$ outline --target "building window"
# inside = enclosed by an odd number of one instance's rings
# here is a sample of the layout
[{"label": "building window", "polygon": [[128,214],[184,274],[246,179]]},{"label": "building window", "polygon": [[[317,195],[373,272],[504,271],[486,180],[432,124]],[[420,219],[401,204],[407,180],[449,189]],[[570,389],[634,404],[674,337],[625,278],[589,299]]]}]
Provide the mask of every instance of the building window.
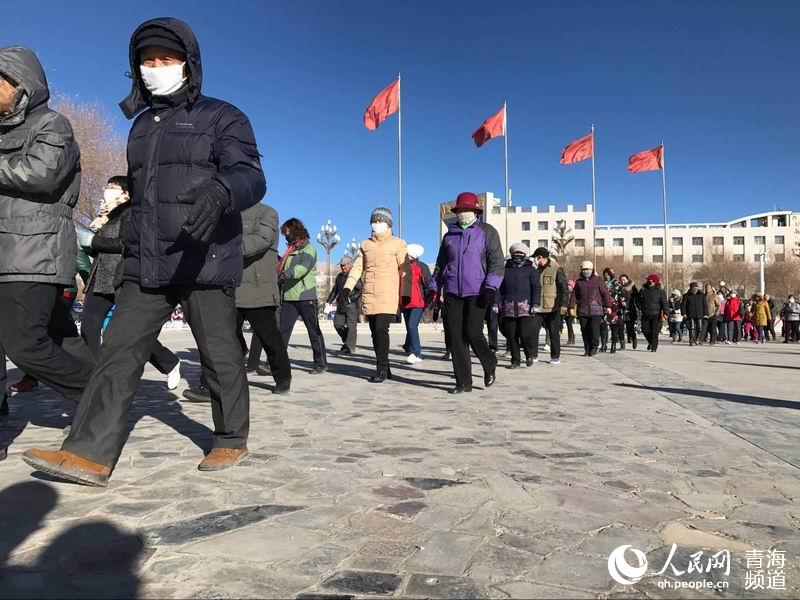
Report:
[{"label": "building window", "polygon": [[576,220],[575,223],[575,230],[584,230],[585,228],[585,221],[583,220]]},{"label": "building window", "polygon": [[703,244],[703,237],[693,237],[692,240],[692,244],[695,246],[702,246]]},{"label": "building window", "polygon": [[753,259],[755,263],[760,263],[761,258],[761,254],[760,253],[756,253],[755,255],[754,253],[754,259]]},{"label": "building window", "polygon": [[516,213],[517,211],[517,207],[515,206],[509,206],[508,208],[508,212],[511,213]]},{"label": "building window", "polygon": [[500,214],[501,212],[501,208],[499,207],[493,207],[492,210],[492,214]]},{"label": "building window", "polygon": [[785,239],[783,235],[776,235],[775,238],[775,244],[778,245],[784,245],[785,243]]},{"label": "building window", "polygon": [[696,254],[692,255],[692,263],[703,263],[703,255],[701,254]]},{"label": "building window", "polygon": [[675,263],[682,263],[683,261],[683,255],[673,255],[672,258],[672,262]]},{"label": "building window", "polygon": [[663,262],[663,255],[653,255],[652,258],[652,262],[655,263],[659,263]]},{"label": "building window", "polygon": [[634,255],[632,258],[634,263],[642,263],[643,261],[643,256],[641,255]]},{"label": "building window", "polygon": [[546,221],[539,221],[538,224],[538,230],[541,231],[547,231],[548,229],[548,222]]},{"label": "building window", "polygon": [[530,240],[522,239],[521,242],[530,249]]},{"label": "building window", "polygon": [[578,248],[585,248],[585,239],[579,238],[578,238],[574,240],[575,247]]},{"label": "building window", "polygon": [[766,243],[766,237],[764,236],[754,236],[754,243],[755,245],[764,246]]},{"label": "building window", "polygon": [[744,262],[744,254],[734,254],[733,257],[733,261],[736,262]]},{"label": "building window", "polygon": [[786,227],[787,225],[787,220],[786,215],[779,215],[777,216],[773,216],[773,225],[775,226],[782,227]]},{"label": "building window", "polygon": [[643,238],[633,238],[632,242],[634,247],[642,247],[643,245]]},{"label": "building window", "polygon": [[654,237],[652,240],[652,246],[663,246],[663,238],[661,237]]},{"label": "building window", "polygon": [[522,222],[522,231],[530,231],[530,222]]},{"label": "building window", "polygon": [[622,238],[613,238],[612,243],[613,247],[624,247],[624,239]]},{"label": "building window", "polygon": [[744,236],[735,236],[733,239],[733,245],[736,246],[744,246]]},{"label": "building window", "polygon": [[750,226],[754,228],[759,227],[767,227],[768,225],[768,218],[766,217],[762,217],[758,218],[752,219],[751,220]]},{"label": "building window", "polygon": [[713,239],[713,245],[716,246],[723,246],[724,244],[724,237],[720,236],[714,236]]},{"label": "building window", "polygon": [[544,239],[540,239],[537,243],[538,243],[538,247],[542,247],[547,248],[548,246],[548,240]]},{"label": "building window", "polygon": [[596,247],[600,248],[604,248],[605,246],[605,240],[601,238],[602,239],[596,239],[595,244]]},{"label": "building window", "polygon": [[672,240],[672,245],[675,246],[682,246],[683,244],[683,238],[681,237],[673,237]]}]

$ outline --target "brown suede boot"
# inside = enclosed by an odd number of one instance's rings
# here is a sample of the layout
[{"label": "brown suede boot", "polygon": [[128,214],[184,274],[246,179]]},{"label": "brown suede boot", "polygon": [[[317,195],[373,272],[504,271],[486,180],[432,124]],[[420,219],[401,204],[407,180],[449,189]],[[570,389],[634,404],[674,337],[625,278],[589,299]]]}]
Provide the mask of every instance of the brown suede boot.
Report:
[{"label": "brown suede boot", "polygon": [[203,471],[213,471],[226,469],[234,466],[249,456],[248,448],[213,448],[211,451],[198,466],[198,470]]},{"label": "brown suede boot", "polygon": [[31,449],[22,454],[22,459],[35,469],[57,478],[87,486],[106,487],[111,473],[111,468],[94,462],[67,451],[62,450],[56,451],[50,451],[35,449]]}]

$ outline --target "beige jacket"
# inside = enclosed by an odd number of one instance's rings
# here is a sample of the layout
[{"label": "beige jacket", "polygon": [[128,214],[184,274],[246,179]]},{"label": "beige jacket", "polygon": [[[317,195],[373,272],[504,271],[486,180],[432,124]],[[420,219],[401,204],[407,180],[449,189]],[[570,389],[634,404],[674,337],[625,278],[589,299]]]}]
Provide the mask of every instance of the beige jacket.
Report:
[{"label": "beige jacket", "polygon": [[406,242],[392,235],[391,229],[380,235],[374,235],[361,243],[361,252],[354,262],[348,278],[345,287],[352,290],[359,279],[363,279],[362,313],[366,315],[387,314],[397,314],[400,306],[401,295],[411,295],[403,292],[403,287],[407,287],[407,249]]}]

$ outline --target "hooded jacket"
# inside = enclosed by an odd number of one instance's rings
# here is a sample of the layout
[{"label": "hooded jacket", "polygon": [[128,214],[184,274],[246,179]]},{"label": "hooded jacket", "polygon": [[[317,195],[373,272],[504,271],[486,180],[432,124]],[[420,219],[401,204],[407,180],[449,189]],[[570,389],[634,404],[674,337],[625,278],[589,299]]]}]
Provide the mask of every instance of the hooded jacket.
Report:
[{"label": "hooded jacket", "polygon": [[16,281],[74,285],[77,241],[72,219],[72,210],[77,201],[80,187],[80,153],[69,122],[64,116],[48,108],[49,90],[44,72],[35,54],[27,48],[13,46],[0,49],[0,71],[18,83],[16,105],[11,114],[0,119],[0,283]]},{"label": "hooded jacket", "polygon": [[695,291],[690,290],[683,295],[681,307],[682,314],[689,319],[701,319],[705,316],[705,295],[699,288],[695,288]]},{"label": "hooded jacket", "polygon": [[262,203],[258,203],[241,213],[243,227],[242,244],[244,258],[242,283],[236,291],[236,306],[241,308],[277,307],[280,303],[280,294],[278,284],[277,264],[278,260],[278,215],[274,208]]},{"label": "hooded jacket", "polygon": [[438,292],[443,288],[446,294],[461,298],[481,295],[485,289],[498,290],[502,282],[505,262],[499,236],[495,228],[484,222],[476,222],[463,229],[457,222],[450,225],[442,240],[429,291]]},{"label": "hooded jacket", "polygon": [[[126,117],[131,118],[141,111],[130,131],[127,150],[131,191],[130,221],[125,233],[122,279],[136,282],[146,288],[192,284],[235,288],[241,282],[243,265],[241,238],[242,228],[240,213],[259,202],[265,193],[265,181],[252,128],[246,116],[229,103],[201,95],[202,69],[199,47],[194,34],[185,22],[171,18],[159,18],[143,23],[131,37],[129,55],[133,83],[131,93],[120,105]],[[170,31],[180,40],[186,51],[187,84],[173,95],[152,97],[141,79],[136,50],[137,40],[154,28]],[[179,195],[210,181],[220,183],[229,193],[230,203],[222,215],[209,245],[193,241],[181,229],[192,206],[176,202]]]},{"label": "hooded jacket", "polygon": [[577,315],[580,317],[602,316],[607,308],[611,308],[611,298],[607,287],[601,278],[594,274],[587,278],[581,277],[576,279],[575,285],[573,291],[573,300],[574,304],[571,308],[577,308]]}]

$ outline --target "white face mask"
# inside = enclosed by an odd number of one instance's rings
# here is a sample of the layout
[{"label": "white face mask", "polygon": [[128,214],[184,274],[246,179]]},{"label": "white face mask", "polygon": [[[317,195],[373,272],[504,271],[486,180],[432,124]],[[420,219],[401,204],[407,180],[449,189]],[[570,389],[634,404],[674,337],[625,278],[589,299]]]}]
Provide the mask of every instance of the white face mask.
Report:
[{"label": "white face mask", "polygon": [[389,228],[388,224],[383,222],[376,222],[371,224],[371,228],[373,233],[377,234],[381,234],[387,231]]},{"label": "white face mask", "polygon": [[463,211],[458,213],[458,219],[459,223],[463,225],[467,225],[472,223],[476,220],[476,216],[475,212],[471,211]]},{"label": "white face mask", "polygon": [[161,67],[152,67],[140,66],[140,70],[141,76],[146,88],[152,95],[159,96],[164,96],[174,93],[182,87],[186,79],[184,76],[184,63]]},{"label": "white face mask", "polygon": [[105,203],[111,203],[117,201],[124,194],[123,190],[119,189],[112,188],[104,189],[103,196]]}]

